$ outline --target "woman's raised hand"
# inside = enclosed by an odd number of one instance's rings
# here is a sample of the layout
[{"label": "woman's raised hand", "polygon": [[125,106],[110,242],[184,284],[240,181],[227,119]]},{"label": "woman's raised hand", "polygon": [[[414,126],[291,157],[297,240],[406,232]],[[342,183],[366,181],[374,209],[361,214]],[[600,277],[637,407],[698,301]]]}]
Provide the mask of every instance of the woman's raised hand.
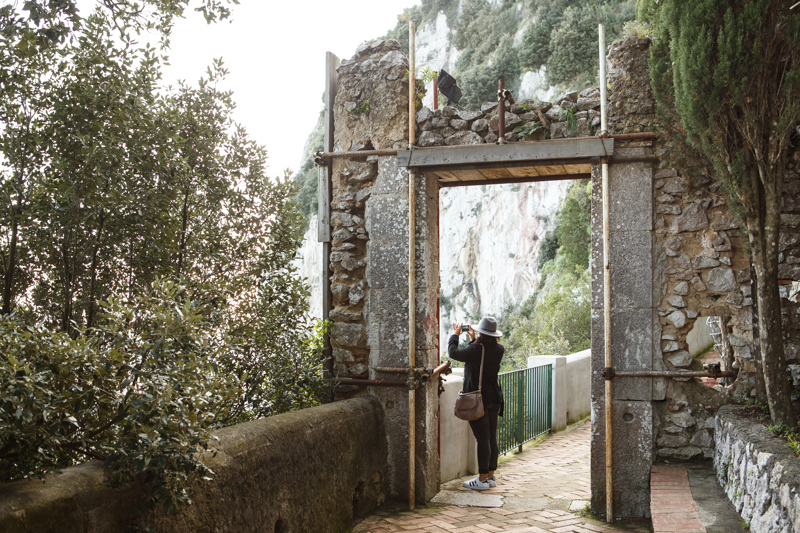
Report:
[{"label": "woman's raised hand", "polygon": [[457,335],[461,336],[460,335],[462,331],[462,324],[460,321],[459,323],[455,324],[457,323],[452,324],[454,333],[453,334]]}]

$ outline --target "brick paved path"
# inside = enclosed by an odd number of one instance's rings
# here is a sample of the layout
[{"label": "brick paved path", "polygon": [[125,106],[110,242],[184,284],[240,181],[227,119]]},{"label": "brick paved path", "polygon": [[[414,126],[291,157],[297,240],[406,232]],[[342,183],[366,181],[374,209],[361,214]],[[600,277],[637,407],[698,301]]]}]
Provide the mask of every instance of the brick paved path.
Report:
[{"label": "brick paved path", "polygon": [[624,531],[652,532],[649,524],[609,524],[578,512],[586,507],[590,498],[590,425],[588,421],[567,431],[550,436],[536,446],[528,448],[518,455],[510,454],[511,459],[501,463],[496,474],[498,481],[496,488],[480,493],[461,487],[461,483],[469,477],[444,484],[440,493],[429,506],[413,511],[381,510],[355,524],[352,533],[394,531],[428,533],[456,532],[575,533],[590,533]]}]

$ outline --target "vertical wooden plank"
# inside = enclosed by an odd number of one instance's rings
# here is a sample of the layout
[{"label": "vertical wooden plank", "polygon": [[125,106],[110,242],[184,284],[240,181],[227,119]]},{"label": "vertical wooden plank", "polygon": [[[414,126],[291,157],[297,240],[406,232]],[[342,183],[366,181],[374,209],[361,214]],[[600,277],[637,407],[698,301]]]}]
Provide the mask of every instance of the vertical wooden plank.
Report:
[{"label": "vertical wooden plank", "polygon": [[330,224],[331,214],[331,199],[332,195],[330,173],[331,175],[331,163],[318,166],[318,242],[326,243],[330,243],[331,239],[331,228]]},{"label": "vertical wooden plank", "polygon": [[[331,227],[330,223],[332,196],[332,163],[319,167],[318,186],[319,213],[318,220],[318,240],[323,243],[322,267],[322,319],[328,320],[333,306],[332,302],[330,257],[331,249]],[[340,59],[331,52],[327,52],[325,61],[326,81],[324,96],[325,111],[324,122],[324,141],[323,150],[329,152],[333,151],[334,139],[334,115],[333,110],[338,87],[338,69],[340,65]],[[326,335],[325,354],[330,362],[328,370],[332,370],[331,349],[328,335]]]},{"label": "vertical wooden plank", "polygon": [[[327,152],[333,151],[334,139],[334,120],[333,107],[338,87],[338,69],[340,62],[339,58],[330,52],[326,52],[326,85],[324,95],[325,112],[324,121],[324,141],[323,150]],[[319,211],[318,224],[318,240],[323,243],[330,242],[331,238],[330,215],[332,196],[331,184],[332,172],[332,164],[321,166],[318,181],[318,206]]]}]

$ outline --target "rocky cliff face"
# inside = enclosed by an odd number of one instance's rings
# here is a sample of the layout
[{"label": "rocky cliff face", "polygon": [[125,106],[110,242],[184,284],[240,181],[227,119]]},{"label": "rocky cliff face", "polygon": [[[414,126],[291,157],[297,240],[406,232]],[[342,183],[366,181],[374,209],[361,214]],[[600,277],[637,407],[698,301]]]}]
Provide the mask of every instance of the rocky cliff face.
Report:
[{"label": "rocky cliff face", "polygon": [[554,227],[554,215],[570,182],[560,181],[506,185],[448,188],[440,191],[440,339],[446,339],[454,322],[476,323],[483,315],[499,315],[507,306],[519,304],[531,296],[538,286],[540,277],[537,267],[540,247],[546,232]]}]

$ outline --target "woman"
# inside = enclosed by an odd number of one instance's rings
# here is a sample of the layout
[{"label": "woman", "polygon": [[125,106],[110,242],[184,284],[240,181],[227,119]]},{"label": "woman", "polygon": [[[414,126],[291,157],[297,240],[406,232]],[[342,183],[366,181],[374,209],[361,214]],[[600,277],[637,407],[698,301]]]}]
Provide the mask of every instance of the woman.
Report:
[{"label": "woman", "polygon": [[477,441],[479,476],[462,484],[467,488],[482,491],[496,486],[495,472],[498,459],[497,430],[498,416],[502,415],[503,399],[502,391],[498,382],[498,374],[505,348],[496,341],[503,334],[497,330],[497,320],[491,317],[484,317],[476,328],[469,327],[470,344],[463,349],[458,349],[459,336],[462,331],[462,323],[453,324],[454,333],[449,339],[448,354],[451,359],[465,363],[464,385],[463,392],[478,391],[479,383],[482,351],[484,351],[482,388],[481,389],[484,406],[484,416],[476,420],[468,422]]}]

